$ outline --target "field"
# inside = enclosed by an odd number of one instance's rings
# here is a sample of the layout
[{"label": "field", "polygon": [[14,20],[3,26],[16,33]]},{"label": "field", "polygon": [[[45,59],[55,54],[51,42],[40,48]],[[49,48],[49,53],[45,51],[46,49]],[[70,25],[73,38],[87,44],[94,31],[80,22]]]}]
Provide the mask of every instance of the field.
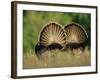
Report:
[{"label": "field", "polygon": [[90,50],[87,48],[85,48],[84,52],[81,53],[81,55],[78,51],[77,54],[73,54],[75,53],[71,51],[62,51],[62,52],[58,50],[52,51],[48,51],[46,52],[42,55],[41,56],[39,59],[34,53],[32,54],[24,55],[23,60],[23,68],[26,69],[40,68],[44,68],[59,67],[67,67],[82,66],[87,66],[91,65],[90,59],[91,57],[90,58],[91,54],[90,56]]}]

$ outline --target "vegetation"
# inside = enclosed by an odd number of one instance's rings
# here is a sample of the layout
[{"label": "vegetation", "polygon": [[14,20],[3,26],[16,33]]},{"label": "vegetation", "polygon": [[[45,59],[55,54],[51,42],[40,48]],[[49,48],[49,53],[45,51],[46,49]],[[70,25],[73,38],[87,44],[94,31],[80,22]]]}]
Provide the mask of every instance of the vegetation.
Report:
[{"label": "vegetation", "polygon": [[26,69],[40,68],[44,68],[59,67],[68,67],[83,66],[90,66],[91,65],[90,56],[91,58],[90,52],[88,48],[85,48],[84,52],[82,54],[78,54],[79,52],[76,54],[78,55],[73,54],[73,52],[71,51],[64,51],[62,52],[58,50],[53,51],[49,51],[45,52],[39,59],[35,54],[25,55],[24,56],[24,61],[23,68]]}]

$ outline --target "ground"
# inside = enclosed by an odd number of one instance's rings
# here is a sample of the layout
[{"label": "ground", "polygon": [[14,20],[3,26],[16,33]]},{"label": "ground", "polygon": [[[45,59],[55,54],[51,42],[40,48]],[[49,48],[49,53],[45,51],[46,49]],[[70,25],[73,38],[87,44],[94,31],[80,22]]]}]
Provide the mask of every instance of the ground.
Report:
[{"label": "ground", "polygon": [[73,51],[68,50],[70,51],[61,51],[57,50],[51,51],[47,51],[40,56],[40,58],[37,57],[34,53],[29,55],[24,55],[23,60],[23,68],[26,69],[42,68],[46,68],[49,67],[47,68],[56,67],[68,67],[83,66],[90,66],[91,64],[91,59],[90,50],[87,48],[85,48],[85,49],[82,53],[78,52],[74,54]]}]

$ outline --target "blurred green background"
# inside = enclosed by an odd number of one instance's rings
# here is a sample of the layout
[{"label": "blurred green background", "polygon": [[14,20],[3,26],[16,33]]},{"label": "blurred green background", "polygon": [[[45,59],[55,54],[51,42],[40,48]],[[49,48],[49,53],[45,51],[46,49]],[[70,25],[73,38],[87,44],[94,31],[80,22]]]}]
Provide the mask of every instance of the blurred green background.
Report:
[{"label": "blurred green background", "polygon": [[24,54],[30,54],[35,53],[35,46],[38,42],[38,40],[40,32],[44,25],[50,22],[54,22],[53,21],[58,23],[64,26],[66,25],[74,22],[79,24],[83,26],[87,32],[88,34],[88,38],[85,44],[90,48],[90,42],[91,44],[90,40],[91,42],[90,38],[91,40],[90,32],[91,28],[90,30],[91,26],[90,27],[91,23],[91,15],[87,13],[75,13],[59,12],[51,12],[39,11],[23,10],[23,50]]}]

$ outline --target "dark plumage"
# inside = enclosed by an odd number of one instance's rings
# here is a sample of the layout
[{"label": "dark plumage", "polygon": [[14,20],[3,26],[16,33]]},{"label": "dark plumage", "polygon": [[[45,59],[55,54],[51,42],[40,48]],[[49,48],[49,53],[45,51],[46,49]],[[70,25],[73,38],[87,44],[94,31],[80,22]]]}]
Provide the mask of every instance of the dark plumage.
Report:
[{"label": "dark plumage", "polygon": [[38,42],[35,47],[35,52],[38,57],[43,54],[46,50],[46,47],[44,45],[40,45]]},{"label": "dark plumage", "polygon": [[84,44],[82,43],[70,43],[66,45],[67,50],[68,49],[72,49],[70,50],[75,49],[81,48],[84,49]]},{"label": "dark plumage", "polygon": [[57,43],[52,43],[52,44],[47,46],[47,50],[59,49],[60,50],[64,47]]}]

